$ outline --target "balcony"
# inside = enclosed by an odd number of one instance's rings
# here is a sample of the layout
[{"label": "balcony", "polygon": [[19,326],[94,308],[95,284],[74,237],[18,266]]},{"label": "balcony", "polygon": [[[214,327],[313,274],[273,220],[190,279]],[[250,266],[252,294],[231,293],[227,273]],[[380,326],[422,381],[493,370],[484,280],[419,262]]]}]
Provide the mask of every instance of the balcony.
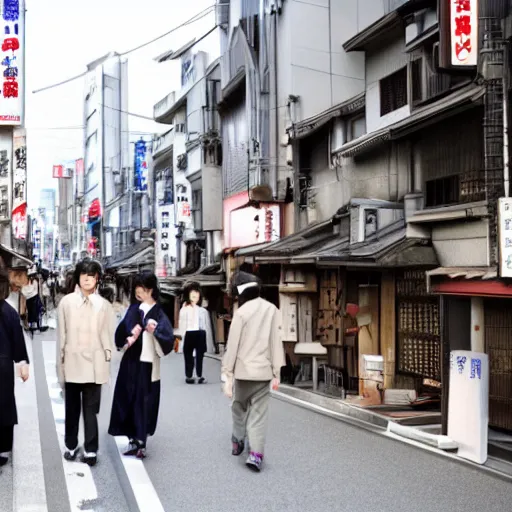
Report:
[{"label": "balcony", "polygon": [[157,158],[165,152],[173,147],[175,135],[175,131],[174,128],[169,131],[163,134],[156,138],[153,144],[153,158]]},{"label": "balcony", "polygon": [[173,91],[154,105],[154,114],[153,116],[156,122],[167,124],[173,124],[173,120],[177,110],[185,104],[186,100],[186,94],[183,94],[184,91]]}]

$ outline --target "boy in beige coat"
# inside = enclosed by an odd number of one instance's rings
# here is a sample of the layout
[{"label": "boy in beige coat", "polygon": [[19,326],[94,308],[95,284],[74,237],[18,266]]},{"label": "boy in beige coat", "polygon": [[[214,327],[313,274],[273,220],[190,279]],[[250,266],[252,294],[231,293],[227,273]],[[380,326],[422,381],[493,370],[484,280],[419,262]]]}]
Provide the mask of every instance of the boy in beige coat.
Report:
[{"label": "boy in beige coat", "polygon": [[244,450],[246,436],[249,444],[249,456],[246,463],[249,468],[259,472],[262,466],[268,417],[268,409],[271,387],[276,390],[279,386],[281,369],[285,364],[284,350],[282,341],[280,312],[274,305],[260,297],[260,281],[256,276],[240,271],[233,279],[234,292],[238,297],[239,306],[233,317],[228,339],[227,348],[222,365],[222,378],[226,395],[233,396],[232,411],[233,420],[232,455],[239,456]]},{"label": "boy in beige coat", "polygon": [[81,461],[93,466],[97,463],[98,440],[98,429],[97,416],[99,412],[101,399],[101,386],[109,381],[110,373],[110,363],[114,337],[115,317],[111,304],[95,292],[103,269],[98,262],[90,259],[85,259],[77,264],[74,275],[77,285],[75,291],[67,295],[61,300],[58,310],[58,322],[60,361],[58,367],[59,379],[65,390],[65,460],[75,461],[79,451],[78,437],[80,416],[83,409],[84,421],[84,450]]}]

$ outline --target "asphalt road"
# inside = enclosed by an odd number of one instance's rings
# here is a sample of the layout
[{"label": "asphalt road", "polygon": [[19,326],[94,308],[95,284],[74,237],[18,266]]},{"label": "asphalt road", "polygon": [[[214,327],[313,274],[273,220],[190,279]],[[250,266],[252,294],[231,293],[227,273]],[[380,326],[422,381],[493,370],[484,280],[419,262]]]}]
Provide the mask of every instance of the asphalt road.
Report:
[{"label": "asphalt road", "polygon": [[[148,456],[144,465],[165,512],[245,512],[280,511],[421,512],[503,512],[511,509],[511,484],[471,468],[277,400],[272,400],[264,471],[257,475],[246,469],[243,457],[235,458],[230,455],[230,404],[220,391],[219,362],[207,359],[204,370],[211,384],[190,386],[184,383],[182,355],[171,354],[162,364],[162,399],[157,434],[148,442]],[[75,494],[76,489],[69,489],[69,480],[63,468],[55,422],[51,412],[51,401],[43,370],[54,363],[53,334],[35,338],[34,347],[38,407],[48,511],[67,512],[72,510],[69,497]],[[119,512],[136,511],[134,494],[114,442],[106,433],[110,406],[110,389],[105,386],[100,423],[102,432],[100,464],[91,471],[99,498],[91,502],[80,503],[76,510]],[[0,510],[10,512],[9,489],[12,468],[7,468],[0,477]]]}]

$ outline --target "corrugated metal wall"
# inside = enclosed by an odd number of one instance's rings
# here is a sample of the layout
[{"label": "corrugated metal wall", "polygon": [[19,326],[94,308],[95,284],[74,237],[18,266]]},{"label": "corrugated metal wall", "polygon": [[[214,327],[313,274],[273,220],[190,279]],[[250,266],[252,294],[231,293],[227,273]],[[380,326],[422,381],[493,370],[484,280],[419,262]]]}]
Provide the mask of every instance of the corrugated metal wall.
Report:
[{"label": "corrugated metal wall", "polygon": [[247,190],[248,186],[248,123],[246,111],[245,100],[232,106],[229,111],[223,114],[222,124],[223,142],[223,196],[227,197]]},{"label": "corrugated metal wall", "polygon": [[431,126],[422,132],[418,143],[424,182],[434,179],[472,171],[483,170],[483,109],[475,108]]}]

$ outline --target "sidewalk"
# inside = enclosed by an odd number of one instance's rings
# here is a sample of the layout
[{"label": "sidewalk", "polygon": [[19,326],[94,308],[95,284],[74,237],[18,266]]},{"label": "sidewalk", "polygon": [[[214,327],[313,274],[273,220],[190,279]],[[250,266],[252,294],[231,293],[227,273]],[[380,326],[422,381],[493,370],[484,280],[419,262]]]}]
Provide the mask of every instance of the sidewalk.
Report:
[{"label": "sidewalk", "polygon": [[[471,466],[482,471],[489,472],[512,483],[512,463],[489,455],[486,464],[480,465],[458,457],[446,436],[441,436],[430,433],[429,430],[436,425],[428,425],[411,427],[404,425],[400,416],[396,417],[383,414],[375,409],[360,407],[343,400],[329,397],[325,395],[288,385],[282,384],[277,392],[272,392],[273,396],[277,399],[358,427],[412,446],[432,452],[439,456],[452,459],[462,464]],[[221,356],[214,354],[205,354],[209,358],[221,361]]]},{"label": "sidewalk", "polygon": [[[2,503],[2,512],[48,512],[41,447],[36,387],[34,364],[30,366],[31,373],[30,378],[26,383],[22,383],[20,379],[16,379],[15,389],[19,424],[15,427],[13,452],[7,465],[3,468],[0,477],[0,503]],[[33,361],[32,340],[26,335],[26,342],[30,360]]]}]

